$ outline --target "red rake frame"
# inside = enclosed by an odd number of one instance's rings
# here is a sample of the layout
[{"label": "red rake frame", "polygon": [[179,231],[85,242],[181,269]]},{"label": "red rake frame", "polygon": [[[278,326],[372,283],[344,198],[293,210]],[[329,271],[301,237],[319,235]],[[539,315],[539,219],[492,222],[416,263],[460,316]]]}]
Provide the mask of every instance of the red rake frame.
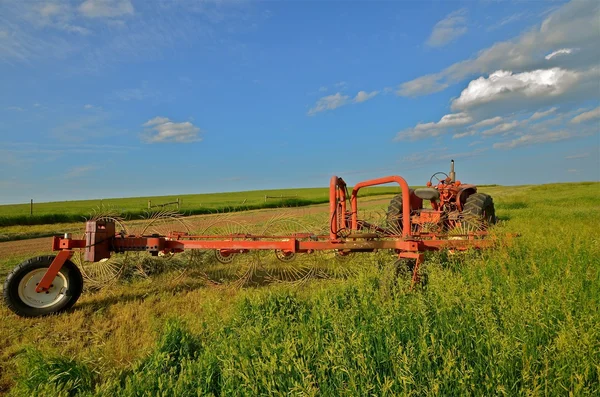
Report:
[{"label": "red rake frame", "polygon": [[353,252],[374,252],[380,250],[393,250],[399,258],[414,259],[415,263],[412,279],[413,286],[418,280],[418,270],[424,259],[424,252],[446,249],[460,250],[488,248],[494,243],[491,239],[485,239],[486,231],[471,232],[458,239],[456,235],[450,240],[446,234],[414,234],[411,230],[410,205],[403,206],[402,226],[402,234],[388,234],[385,239],[374,233],[361,233],[360,226],[365,223],[358,219],[358,193],[361,188],[396,182],[400,186],[404,204],[410,202],[410,191],[407,183],[401,176],[390,176],[361,182],[355,185],[349,198],[351,209],[347,210],[347,185],[341,177],[333,176],[330,181],[330,231],[328,235],[317,235],[297,233],[286,236],[280,236],[283,241],[275,241],[279,236],[267,236],[247,234],[201,236],[178,232],[172,232],[167,236],[154,235],[150,236],[126,236],[115,232],[115,224],[109,220],[99,220],[86,222],[86,239],[72,239],[68,235],[53,238],[52,249],[59,252],[35,290],[40,293],[49,289],[52,282],[64,264],[72,255],[74,249],[85,249],[85,259],[92,262],[111,257],[111,253],[119,253],[129,251],[145,251],[157,256],[159,252],[170,253],[180,253],[186,250],[219,250],[222,255],[241,254],[257,250],[277,250],[289,253],[307,253],[323,250],[332,250],[345,254]]}]

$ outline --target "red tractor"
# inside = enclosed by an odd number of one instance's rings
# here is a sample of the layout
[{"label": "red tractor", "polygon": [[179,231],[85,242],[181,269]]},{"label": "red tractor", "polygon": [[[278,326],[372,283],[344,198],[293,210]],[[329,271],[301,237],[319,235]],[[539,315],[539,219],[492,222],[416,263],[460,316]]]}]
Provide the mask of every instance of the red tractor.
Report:
[{"label": "red tractor", "polygon": [[[477,186],[470,184],[463,184],[456,179],[454,169],[454,160],[451,160],[449,175],[443,172],[437,172],[432,175],[425,188],[410,189],[411,234],[425,236],[443,233],[462,235],[487,230],[488,226],[496,223],[496,218],[493,200],[490,195],[477,192]],[[403,203],[402,194],[398,194],[390,202],[387,213],[388,228],[395,234],[402,231],[402,215]],[[431,208],[423,208],[423,200],[429,200]]]}]

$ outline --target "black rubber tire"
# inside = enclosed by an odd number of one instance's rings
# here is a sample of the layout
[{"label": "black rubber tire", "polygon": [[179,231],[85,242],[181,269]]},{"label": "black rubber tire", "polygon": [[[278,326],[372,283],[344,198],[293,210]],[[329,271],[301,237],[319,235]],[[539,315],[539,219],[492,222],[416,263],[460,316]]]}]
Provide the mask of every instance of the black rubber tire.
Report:
[{"label": "black rubber tire", "polygon": [[468,197],[463,208],[462,214],[464,219],[471,224],[472,227],[476,227],[482,230],[486,230],[488,226],[495,224],[497,220],[495,214],[495,210],[493,200],[491,196],[483,193],[474,193]]},{"label": "black rubber tire", "polygon": [[83,278],[81,272],[73,262],[67,260],[59,272],[65,277],[68,283],[67,288],[62,299],[50,306],[42,308],[37,308],[29,305],[20,298],[18,289],[21,280],[28,274],[37,269],[48,268],[56,256],[49,255],[32,258],[23,262],[14,269],[9,274],[4,284],[3,295],[4,301],[8,308],[19,316],[26,317],[37,317],[61,312],[67,310],[73,306],[81,295],[83,288]]},{"label": "black rubber tire", "polygon": [[[388,207],[387,213],[386,215],[388,227],[396,231],[402,231],[403,227],[402,221],[403,209],[403,199],[402,194],[398,194],[392,198]],[[409,192],[409,196],[412,196],[414,190],[410,189]]]}]

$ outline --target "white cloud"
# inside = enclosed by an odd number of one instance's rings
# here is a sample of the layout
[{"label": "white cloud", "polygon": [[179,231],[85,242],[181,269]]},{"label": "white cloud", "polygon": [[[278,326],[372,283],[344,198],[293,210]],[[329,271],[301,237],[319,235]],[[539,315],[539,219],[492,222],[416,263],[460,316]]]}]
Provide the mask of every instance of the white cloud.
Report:
[{"label": "white cloud", "polygon": [[5,110],[12,111],[22,112],[25,110],[21,107],[15,106],[9,106],[5,108]]},{"label": "white cloud", "polygon": [[574,117],[571,121],[571,123],[573,123],[577,124],[591,120],[596,118],[600,118],[600,106],[590,111],[582,113]]},{"label": "white cloud", "polygon": [[472,136],[476,134],[477,132],[476,130],[472,130],[470,131],[466,131],[461,133],[457,133],[452,136],[453,139],[459,139],[468,136]]},{"label": "white cloud", "polygon": [[529,134],[523,135],[515,139],[505,142],[494,143],[493,147],[495,149],[511,149],[522,146],[526,146],[543,143],[554,142],[565,140],[574,137],[575,135],[565,130],[559,131],[549,131],[539,134]]},{"label": "white cloud", "polygon": [[415,140],[438,136],[446,132],[446,129],[465,125],[470,123],[474,120],[467,113],[458,113],[456,114],[451,114],[445,115],[437,122],[421,123],[417,124],[414,128],[410,128],[399,132],[398,133],[394,140],[398,141],[401,140]]},{"label": "white cloud", "polygon": [[565,49],[561,49],[554,51],[551,53],[545,56],[545,60],[549,60],[557,56],[571,54],[574,50],[575,49],[566,48]]},{"label": "white cloud", "polygon": [[474,129],[482,127],[490,126],[498,123],[502,121],[502,117],[497,116],[495,117],[486,119],[479,122],[469,127]]},{"label": "white cloud", "polygon": [[320,98],[317,102],[313,108],[309,109],[308,115],[314,115],[317,113],[338,108],[345,105],[349,102],[350,97],[346,95],[342,95],[339,91],[338,93]]},{"label": "white cloud", "polygon": [[94,108],[94,106],[90,104],[86,104],[85,106],[84,104],[84,109],[89,109],[87,110],[92,109]]},{"label": "white cloud", "polygon": [[515,128],[519,125],[519,122],[515,120],[509,123],[503,123],[496,126],[490,129],[481,132],[482,135],[487,136],[495,135],[497,134],[501,134],[511,130]]},{"label": "white cloud", "polygon": [[495,117],[486,119],[478,122],[468,127],[467,131],[455,134],[451,137],[454,139],[464,138],[464,137],[477,135],[480,128],[485,127],[489,127],[495,125],[495,127],[482,131],[481,134],[485,136],[489,136],[504,133],[509,131],[513,129],[520,124],[518,121],[506,122],[501,124],[497,124],[505,120],[501,117],[497,116]]},{"label": "white cloud", "polygon": [[179,123],[173,122],[168,118],[164,117],[154,117],[142,125],[147,128],[142,135],[143,140],[148,143],[167,143],[169,142],[184,143],[194,142],[202,140],[199,136],[200,129],[192,124],[191,122],[183,122]]},{"label": "white cloud", "polygon": [[441,91],[448,87],[448,84],[439,82],[439,79],[437,75],[427,75],[412,80],[408,82],[401,84],[397,93],[398,95],[405,96],[411,96],[424,95]]},{"label": "white cloud", "polygon": [[534,121],[548,116],[555,112],[557,109],[557,107],[554,107],[546,111],[540,112],[536,112],[528,119]]},{"label": "white cloud", "polygon": [[369,93],[365,91],[359,91],[353,100],[354,103],[359,103],[364,102],[374,97],[378,94],[378,91],[373,91]]},{"label": "white cloud", "polygon": [[[379,91],[365,92],[367,91],[360,91],[352,98],[348,95],[343,95],[341,92],[323,97],[317,100],[316,104],[306,113],[311,116],[324,111],[333,110],[351,103],[362,103],[378,95]],[[341,84],[341,83],[346,84],[343,82],[335,84],[337,86]]]},{"label": "white cloud", "polygon": [[451,13],[435,25],[427,42],[427,45],[434,47],[442,46],[453,41],[467,32],[466,19],[467,9],[461,9]]},{"label": "white cloud", "polygon": [[[427,75],[403,84],[408,87],[416,80],[426,78],[427,84],[415,84],[423,86],[424,90],[420,93],[417,89],[403,91],[399,90],[399,95],[425,95],[439,90],[473,75],[479,75],[492,72],[499,69],[519,71],[543,68],[545,54],[553,51],[557,48],[576,48],[580,49],[567,57],[553,57],[552,61],[557,66],[567,65],[571,68],[583,69],[596,66],[600,55],[600,48],[598,44],[598,33],[597,22],[600,18],[600,3],[592,1],[572,1],[565,4],[550,14],[539,27],[534,27],[512,40],[497,43],[490,47],[479,52],[476,57],[456,63],[438,73]],[[437,87],[436,91],[431,91],[430,87]]]},{"label": "white cloud", "polygon": [[488,78],[482,77],[472,81],[461,93],[460,97],[452,101],[452,109],[467,109],[491,102],[502,100],[512,100],[516,98],[523,98],[557,96],[563,94],[577,83],[581,75],[577,72],[557,68],[536,70],[529,72],[515,73],[508,71],[497,71],[491,74]]},{"label": "white cloud", "polygon": [[134,8],[130,0],[86,0],[78,7],[81,14],[89,18],[106,17],[113,18],[128,15],[132,15],[134,12]]}]

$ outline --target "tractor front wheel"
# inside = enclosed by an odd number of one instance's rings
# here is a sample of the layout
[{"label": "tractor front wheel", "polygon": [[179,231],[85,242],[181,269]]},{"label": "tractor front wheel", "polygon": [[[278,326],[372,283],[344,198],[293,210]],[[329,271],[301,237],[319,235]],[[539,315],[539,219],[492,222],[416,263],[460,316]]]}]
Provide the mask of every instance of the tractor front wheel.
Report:
[{"label": "tractor front wheel", "polygon": [[36,292],[36,287],[50,266],[55,256],[41,256],[27,260],[16,267],[8,276],[4,284],[3,294],[5,302],[9,309],[18,315],[24,317],[36,317],[64,311],[72,307],[80,296],[83,288],[83,279],[80,271],[73,262],[67,260],[56,276],[48,290],[43,292]]},{"label": "tractor front wheel", "polygon": [[463,208],[462,215],[463,219],[467,224],[470,229],[481,230],[486,230],[491,225],[495,224],[496,222],[495,210],[493,200],[491,196],[483,193],[474,193],[468,197]]}]

